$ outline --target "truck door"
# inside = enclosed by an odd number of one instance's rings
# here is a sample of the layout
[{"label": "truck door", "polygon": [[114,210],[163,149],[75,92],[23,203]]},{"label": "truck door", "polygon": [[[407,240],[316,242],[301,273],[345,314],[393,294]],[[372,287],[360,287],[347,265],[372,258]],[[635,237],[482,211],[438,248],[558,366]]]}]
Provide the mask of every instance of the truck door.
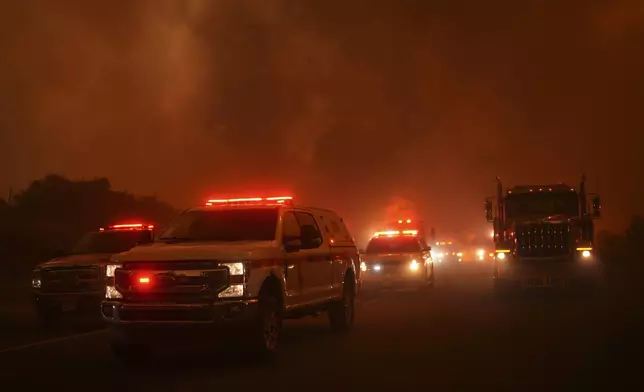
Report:
[{"label": "truck door", "polygon": [[318,241],[315,248],[303,249],[298,252],[302,258],[301,266],[302,270],[302,295],[304,300],[314,302],[327,299],[331,293],[333,281],[333,262],[330,253],[329,245],[324,242],[318,225],[313,215],[307,212],[296,211],[295,215],[300,226],[300,229],[305,226],[314,227],[317,231]]},{"label": "truck door", "polygon": [[[300,303],[302,294],[302,264],[304,255],[300,249],[298,251],[285,254],[285,277],[286,295],[285,302],[286,306]],[[282,217],[282,238],[300,238],[301,232],[299,224],[293,212],[287,211]]]}]

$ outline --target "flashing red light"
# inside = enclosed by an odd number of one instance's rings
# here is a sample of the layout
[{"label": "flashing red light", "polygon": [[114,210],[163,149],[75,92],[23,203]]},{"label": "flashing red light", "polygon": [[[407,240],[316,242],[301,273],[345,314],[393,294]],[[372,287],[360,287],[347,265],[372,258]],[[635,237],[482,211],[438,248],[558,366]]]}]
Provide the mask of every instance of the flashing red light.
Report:
[{"label": "flashing red light", "polygon": [[140,277],[139,279],[139,283],[142,284],[150,284],[150,280],[151,281],[149,277]]},{"label": "flashing red light", "polygon": [[[122,224],[112,225],[107,228],[110,230],[142,230],[146,229],[150,230],[154,228],[154,226],[141,223],[133,223],[131,224]],[[100,227],[100,231],[105,231],[105,229]]]},{"label": "flashing red light", "polygon": [[211,206],[217,204],[246,204],[268,202],[264,204],[285,204],[288,202],[292,202],[293,197],[289,196],[280,196],[278,197],[270,197],[264,198],[260,197],[246,198],[222,199],[211,199],[207,201],[206,205]]}]

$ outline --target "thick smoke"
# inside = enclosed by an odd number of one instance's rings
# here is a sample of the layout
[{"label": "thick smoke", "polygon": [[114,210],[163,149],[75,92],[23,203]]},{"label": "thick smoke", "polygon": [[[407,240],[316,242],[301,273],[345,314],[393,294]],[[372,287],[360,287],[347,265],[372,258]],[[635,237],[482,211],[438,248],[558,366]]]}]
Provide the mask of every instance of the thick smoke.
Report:
[{"label": "thick smoke", "polygon": [[496,1],[480,2],[410,1],[243,1],[239,0],[59,1],[4,2],[0,17],[0,189],[24,186],[27,181],[53,171],[76,177],[109,176],[115,186],[138,192],[154,193],[184,207],[212,194],[244,194],[261,191],[294,192],[307,202],[338,209],[361,230],[385,218],[392,199],[410,200],[437,228],[486,230],[480,204],[494,190],[493,178],[500,174],[507,183],[561,181],[575,183],[583,170],[588,172],[591,187],[603,193],[608,225],[623,225],[630,213],[642,210],[642,129],[644,122],[640,108],[644,88],[641,2],[588,2]]}]

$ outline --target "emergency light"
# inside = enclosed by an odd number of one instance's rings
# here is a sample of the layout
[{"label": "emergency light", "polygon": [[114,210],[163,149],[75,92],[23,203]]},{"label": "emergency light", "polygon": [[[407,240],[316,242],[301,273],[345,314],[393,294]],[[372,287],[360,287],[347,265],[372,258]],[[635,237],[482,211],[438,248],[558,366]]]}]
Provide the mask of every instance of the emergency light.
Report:
[{"label": "emergency light", "polygon": [[211,199],[206,202],[206,206],[221,205],[242,205],[251,204],[268,205],[279,204],[292,205],[293,197],[289,196],[280,196],[278,197],[262,197],[244,198],[222,199]]}]

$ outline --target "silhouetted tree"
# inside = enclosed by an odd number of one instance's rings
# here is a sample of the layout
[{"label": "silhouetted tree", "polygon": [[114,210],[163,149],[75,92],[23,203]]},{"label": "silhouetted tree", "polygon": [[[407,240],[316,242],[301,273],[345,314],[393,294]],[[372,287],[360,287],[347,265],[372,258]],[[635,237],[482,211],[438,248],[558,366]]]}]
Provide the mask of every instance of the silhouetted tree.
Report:
[{"label": "silhouetted tree", "polygon": [[173,207],[152,197],[138,197],[126,192],[112,190],[108,178],[99,178],[90,180],[74,181],[59,175],[52,174],[33,182],[23,191],[16,194],[13,200],[13,205],[0,205],[0,261],[16,261],[30,266],[46,258],[56,249],[69,247],[84,233],[122,221],[141,221],[159,226],[165,224],[178,213]]}]

